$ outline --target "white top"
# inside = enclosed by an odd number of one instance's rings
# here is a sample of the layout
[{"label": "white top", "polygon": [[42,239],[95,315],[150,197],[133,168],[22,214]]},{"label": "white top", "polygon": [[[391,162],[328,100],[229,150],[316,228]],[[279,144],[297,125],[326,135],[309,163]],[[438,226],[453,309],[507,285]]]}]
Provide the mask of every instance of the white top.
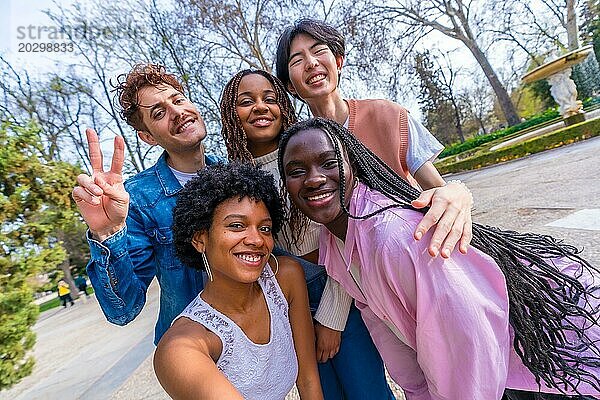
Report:
[{"label": "white top", "polygon": [[180,171],[175,169],[169,165],[169,168],[172,172],[183,188],[188,181],[197,176],[198,176],[197,173],[189,173]]},{"label": "white top", "polygon": [[407,166],[411,175],[412,175],[427,161],[434,161],[444,148],[444,147],[428,130],[428,129],[408,113],[408,134],[409,138],[406,159]]},{"label": "white top", "polygon": [[218,336],[222,343],[222,351],[216,365],[243,396],[247,400],[283,400],[294,385],[298,374],[298,366],[288,314],[288,304],[270,267],[267,265],[258,280],[266,301],[270,317],[270,341],[266,344],[256,344],[249,339],[238,325],[226,316],[209,305],[198,295],[175,320],[181,317],[185,317],[202,325]]}]

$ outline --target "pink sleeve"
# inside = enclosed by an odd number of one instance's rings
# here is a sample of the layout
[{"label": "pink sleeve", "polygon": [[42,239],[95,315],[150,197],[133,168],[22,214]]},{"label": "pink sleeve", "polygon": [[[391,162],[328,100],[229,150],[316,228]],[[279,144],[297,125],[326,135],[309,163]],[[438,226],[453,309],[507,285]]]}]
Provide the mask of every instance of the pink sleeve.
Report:
[{"label": "pink sleeve", "polygon": [[[361,267],[361,281],[370,311],[364,319],[388,368],[400,384],[415,384],[418,369],[426,382],[431,399],[500,399],[506,386],[511,348],[508,315],[509,306],[504,275],[491,258],[473,248],[466,256],[455,250],[449,260],[441,257],[432,258],[426,250],[432,235],[431,231],[419,241],[413,240],[413,231],[423,215],[409,210],[392,208],[362,222],[349,222],[348,232],[353,228],[356,249]],[[354,213],[361,216],[386,204],[386,199],[376,192],[365,190],[355,201]],[[406,347],[393,334],[381,319],[391,322],[405,341]],[[413,350],[411,359],[408,348]],[[381,320],[374,322],[372,316]]]}]

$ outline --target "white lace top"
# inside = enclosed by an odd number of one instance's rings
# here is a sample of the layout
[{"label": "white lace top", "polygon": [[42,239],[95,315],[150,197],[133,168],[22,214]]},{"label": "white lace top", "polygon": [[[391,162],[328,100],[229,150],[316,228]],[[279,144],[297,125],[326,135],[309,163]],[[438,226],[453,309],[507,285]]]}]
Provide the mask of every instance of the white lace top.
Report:
[{"label": "white lace top", "polygon": [[180,317],[186,317],[204,326],[219,337],[222,342],[222,352],[216,364],[228,379],[247,400],[283,400],[295,383],[298,372],[297,361],[288,314],[288,304],[268,264],[258,281],[265,297],[270,316],[270,341],[266,344],[256,344],[247,337],[240,327],[226,316],[213,308],[198,295],[176,319]]}]

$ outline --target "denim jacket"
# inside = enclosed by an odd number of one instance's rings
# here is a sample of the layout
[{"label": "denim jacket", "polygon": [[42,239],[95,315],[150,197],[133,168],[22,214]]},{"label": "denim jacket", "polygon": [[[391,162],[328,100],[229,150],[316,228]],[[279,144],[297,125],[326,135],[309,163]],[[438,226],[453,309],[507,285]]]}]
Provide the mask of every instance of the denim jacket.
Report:
[{"label": "denim jacket", "polygon": [[[173,320],[203,288],[202,272],[187,267],[181,263],[175,255],[172,230],[172,211],[175,206],[178,193],[182,187],[168,166],[165,151],[155,165],[125,181],[125,187],[130,196],[129,210],[125,228],[105,240],[101,243],[92,239],[88,231],[88,241],[91,253],[91,259],[86,268],[99,303],[108,321],[120,325],[124,325],[132,321],[140,312],[146,301],[146,290],[156,275],[160,286],[160,310],[155,329],[155,341],[156,345]],[[218,162],[217,157],[206,156],[206,166]]]}]

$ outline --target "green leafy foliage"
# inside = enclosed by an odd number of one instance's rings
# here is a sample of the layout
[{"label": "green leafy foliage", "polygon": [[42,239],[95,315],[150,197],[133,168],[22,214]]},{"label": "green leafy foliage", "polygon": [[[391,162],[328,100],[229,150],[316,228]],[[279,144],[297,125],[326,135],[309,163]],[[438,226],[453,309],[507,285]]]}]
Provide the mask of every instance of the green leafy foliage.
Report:
[{"label": "green leafy foliage", "polygon": [[33,303],[33,279],[37,274],[55,269],[67,258],[67,252],[62,244],[63,233],[82,224],[69,193],[80,169],[67,163],[47,160],[44,156],[39,129],[33,124],[26,126],[5,124],[0,127],[0,238],[0,389],[8,388],[30,373],[35,362],[30,352],[35,342],[35,335],[31,329],[39,313],[38,306]]},{"label": "green leafy foliage", "polygon": [[585,110],[592,108],[596,108],[596,107],[600,106],[600,97],[595,97],[591,98],[588,98],[582,101],[583,106]]},{"label": "green leafy foliage", "polygon": [[587,0],[582,3],[582,9],[580,33],[583,44],[592,44],[593,46],[595,57],[600,65],[600,0]]},{"label": "green leafy foliage", "polygon": [[[561,116],[556,108],[551,108],[541,113],[536,115],[517,125],[495,131],[485,135],[476,136],[469,139],[462,143],[456,143],[447,147],[440,153],[439,158],[440,159],[459,154],[476,148],[490,142],[537,126],[559,118]],[[594,109],[600,105],[600,97],[593,97],[582,100],[584,110]]]}]

